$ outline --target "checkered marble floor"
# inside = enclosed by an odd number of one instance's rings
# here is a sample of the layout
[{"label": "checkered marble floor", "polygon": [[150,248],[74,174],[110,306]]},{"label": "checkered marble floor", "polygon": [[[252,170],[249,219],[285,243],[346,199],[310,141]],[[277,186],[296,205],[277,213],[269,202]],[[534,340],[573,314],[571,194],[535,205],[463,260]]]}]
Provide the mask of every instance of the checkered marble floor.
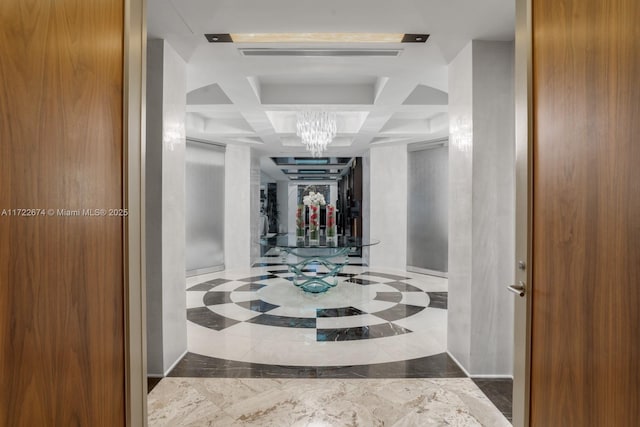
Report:
[{"label": "checkered marble floor", "polygon": [[263,259],[251,269],[234,271],[230,270],[187,279],[188,351],[194,354],[228,360],[265,364],[295,366],[334,366],[374,364],[407,360],[440,354],[446,351],[447,280],[442,278],[360,265],[357,258],[343,269],[338,286],[323,294],[308,294],[291,284],[292,275],[277,256]]}]

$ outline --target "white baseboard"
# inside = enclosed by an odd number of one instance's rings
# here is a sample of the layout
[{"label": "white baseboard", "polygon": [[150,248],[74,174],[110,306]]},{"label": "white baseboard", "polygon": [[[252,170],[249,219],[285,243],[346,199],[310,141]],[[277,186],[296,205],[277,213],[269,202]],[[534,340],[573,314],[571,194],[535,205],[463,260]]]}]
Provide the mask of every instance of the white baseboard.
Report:
[{"label": "white baseboard", "polygon": [[471,375],[469,373],[461,363],[447,350],[447,354],[451,357],[458,366],[465,374],[467,377],[471,377]]},{"label": "white baseboard", "polygon": [[494,375],[486,374],[470,374],[460,362],[447,350],[447,353],[456,363],[465,374],[468,378],[485,379],[513,379],[513,375],[499,374],[492,374]]},{"label": "white baseboard", "polygon": [[183,358],[187,353],[189,349],[185,349],[185,350],[176,360],[165,372],[164,375],[164,377],[168,376],[168,375]]}]

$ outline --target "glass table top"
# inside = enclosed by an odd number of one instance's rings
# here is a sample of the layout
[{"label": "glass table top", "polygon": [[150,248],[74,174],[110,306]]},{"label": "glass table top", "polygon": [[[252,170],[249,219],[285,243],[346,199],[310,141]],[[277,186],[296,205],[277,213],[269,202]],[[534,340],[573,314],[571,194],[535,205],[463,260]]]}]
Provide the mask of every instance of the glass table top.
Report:
[{"label": "glass table top", "polygon": [[380,241],[376,239],[347,236],[338,236],[334,242],[327,242],[326,237],[321,236],[317,245],[310,245],[308,236],[304,241],[298,241],[297,237],[294,233],[275,236],[270,238],[260,238],[260,244],[267,246],[273,246],[281,248],[361,248],[367,246],[371,246],[380,243]]}]

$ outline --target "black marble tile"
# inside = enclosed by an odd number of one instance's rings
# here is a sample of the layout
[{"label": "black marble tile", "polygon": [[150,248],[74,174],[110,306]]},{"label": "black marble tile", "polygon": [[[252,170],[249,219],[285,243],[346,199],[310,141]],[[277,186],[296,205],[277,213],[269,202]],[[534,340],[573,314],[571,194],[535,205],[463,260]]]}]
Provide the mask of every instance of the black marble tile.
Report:
[{"label": "black marble tile", "polygon": [[229,282],[231,280],[219,278],[215,279],[204,282],[193,286],[187,289],[187,291],[208,291],[213,288],[219,285]]},{"label": "black marble tile", "polygon": [[410,316],[415,314],[425,309],[425,307],[410,305],[402,304],[398,304],[390,308],[378,312],[370,313],[376,316],[391,322],[396,320],[403,319]]},{"label": "black marble tile", "polygon": [[403,282],[398,281],[394,282],[387,282],[383,284],[393,287],[397,289],[401,292],[424,292],[419,288],[417,287]]},{"label": "black marble tile", "polygon": [[514,380],[501,378],[472,378],[474,382],[509,421],[512,421],[512,403],[513,381]]},{"label": "black marble tile", "polygon": [[337,317],[353,316],[356,315],[366,314],[366,313],[356,308],[352,307],[344,307],[340,308],[320,309],[316,309],[316,315],[318,318]]},{"label": "black marble tile", "polygon": [[346,280],[346,282],[351,283],[353,283],[361,285],[371,285],[379,283],[379,282],[369,280],[360,278],[351,277],[350,279]]},{"label": "black marble tile", "polygon": [[448,292],[426,292],[429,296],[430,300],[428,307],[442,309],[448,309]]},{"label": "black marble tile", "polygon": [[152,391],[155,387],[162,379],[162,378],[151,377],[147,377],[147,384],[148,388],[147,391],[148,393]]},{"label": "black marble tile", "polygon": [[193,286],[187,289],[187,291],[207,291],[211,290],[214,286],[206,283],[202,283]]},{"label": "black marble tile", "polygon": [[247,309],[258,312],[263,313],[267,312],[276,308],[280,306],[274,305],[261,300],[251,300],[249,301],[237,302],[236,304]]},{"label": "black marble tile", "polygon": [[355,273],[346,273],[341,272],[337,273],[337,276],[342,277],[348,277],[350,278],[355,276],[359,274]]},{"label": "black marble tile", "polygon": [[366,272],[360,274],[364,275],[368,275],[385,278],[392,280],[398,281],[405,280],[409,280],[410,278],[402,276],[395,275],[370,271]]},{"label": "black marble tile", "polygon": [[262,314],[246,321],[249,323],[253,323],[271,326],[295,328],[316,328],[316,318],[304,318],[281,316],[266,314]]},{"label": "black marble tile", "polygon": [[399,292],[377,292],[376,296],[374,300],[391,302],[398,303],[402,300],[403,295]]},{"label": "black marble tile", "polygon": [[230,303],[234,303],[230,298],[231,292],[222,292],[210,291],[205,294],[203,298],[203,302],[206,306],[223,304]]},{"label": "black marble tile", "polygon": [[280,263],[268,263],[263,262],[259,263],[255,263],[251,266],[254,267],[264,267],[277,266],[281,266],[284,264]]},{"label": "black marble tile", "polygon": [[199,307],[197,308],[193,308],[187,309],[187,319],[192,322],[204,327],[220,331],[226,328],[241,322],[236,320],[228,318],[212,311],[205,307]]},{"label": "black marble tile", "polygon": [[244,291],[242,292],[249,291],[256,291],[262,288],[267,286],[267,285],[256,283],[251,283],[244,285],[234,290],[235,291]]},{"label": "black marble tile", "polygon": [[317,341],[344,341],[381,338],[409,333],[413,331],[411,331],[389,322],[381,324],[347,328],[325,329],[317,329]]},{"label": "black marble tile", "polygon": [[290,272],[288,269],[282,269],[278,270],[269,270],[268,273],[275,275],[282,274],[286,274]]},{"label": "black marble tile", "polygon": [[218,278],[204,282],[204,283],[209,284],[216,286],[227,283],[231,281],[230,279]]},{"label": "black marble tile", "polygon": [[462,378],[466,377],[464,373],[446,352],[431,356],[403,361],[365,365],[339,366],[283,366],[240,362],[187,353],[169,374],[170,377],[227,378],[389,378]]},{"label": "black marble tile", "polygon": [[240,279],[238,279],[238,281],[245,282],[254,282],[271,279],[279,277],[273,274],[267,274],[265,275],[256,276]]}]

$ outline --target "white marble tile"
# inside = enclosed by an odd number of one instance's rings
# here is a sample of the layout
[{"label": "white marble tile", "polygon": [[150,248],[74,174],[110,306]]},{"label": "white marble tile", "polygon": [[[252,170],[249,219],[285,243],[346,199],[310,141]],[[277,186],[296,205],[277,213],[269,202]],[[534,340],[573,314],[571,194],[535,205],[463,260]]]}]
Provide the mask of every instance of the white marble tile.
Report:
[{"label": "white marble tile", "polygon": [[409,305],[413,305],[427,307],[430,301],[428,296],[426,293],[416,292],[404,292],[402,299],[400,303]]},{"label": "white marble tile", "polygon": [[427,332],[439,337],[446,337],[447,315],[446,310],[431,308],[427,308],[412,316],[394,321],[395,325],[396,324],[416,332]]},{"label": "white marble tile", "polygon": [[315,328],[299,328],[281,327],[258,324],[250,323],[241,323],[234,326],[229,332],[235,336],[253,338],[256,342],[254,346],[279,348],[277,347],[284,342],[291,342],[295,343],[302,342],[316,342],[316,332]]},{"label": "white marble tile", "polygon": [[405,427],[428,426],[465,426],[508,427],[509,423],[480,391],[470,379],[412,379],[390,380],[352,379],[347,380],[305,379],[192,379],[164,378],[149,395],[149,426],[185,426],[189,425],[238,426],[339,426],[401,426]]},{"label": "white marble tile", "polygon": [[368,313],[374,313],[386,310],[397,305],[398,304],[393,302],[372,300],[368,301],[356,302],[350,305],[361,310]]},{"label": "white marble tile", "polygon": [[[259,299],[258,294],[254,291],[234,291],[230,294],[230,298],[234,303],[243,302]],[[238,286],[236,283],[236,288],[242,286],[242,285]]]},{"label": "white marble tile", "polygon": [[189,308],[202,307],[203,303],[203,297],[205,293],[206,295],[206,291],[188,291],[190,292],[186,292],[186,308],[188,309]]}]

